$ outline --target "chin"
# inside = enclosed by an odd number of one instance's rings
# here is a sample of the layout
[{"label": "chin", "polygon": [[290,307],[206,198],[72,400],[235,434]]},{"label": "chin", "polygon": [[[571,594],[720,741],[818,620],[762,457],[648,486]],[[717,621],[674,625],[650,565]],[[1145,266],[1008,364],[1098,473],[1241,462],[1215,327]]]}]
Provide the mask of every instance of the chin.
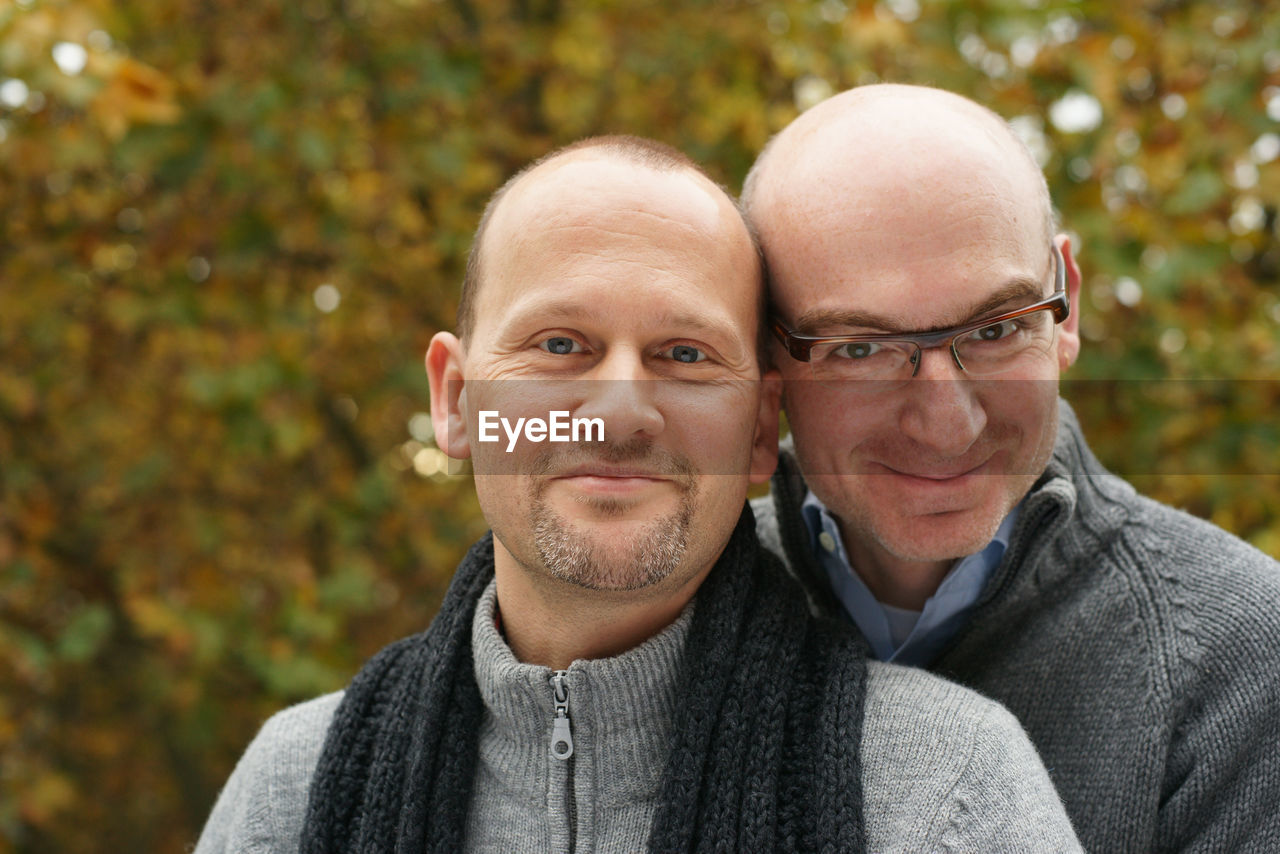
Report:
[{"label": "chin", "polygon": [[616,592],[635,591],[662,585],[684,565],[689,544],[692,515],[692,507],[683,507],[676,513],[641,522],[634,521],[608,524],[584,523],[558,515],[545,504],[537,504],[530,515],[533,526],[533,541],[540,563],[549,574],[563,582],[585,589]]},{"label": "chin", "polygon": [[870,534],[885,551],[900,560],[914,562],[935,562],[956,560],[981,551],[992,541],[1007,512],[997,508],[932,514],[912,517],[885,525],[870,525]]},{"label": "chin", "polygon": [[985,539],[974,539],[952,540],[935,538],[927,541],[922,541],[918,539],[914,541],[893,543],[880,539],[880,546],[899,561],[915,563],[932,563],[956,561],[980,551],[992,540],[989,536]]}]

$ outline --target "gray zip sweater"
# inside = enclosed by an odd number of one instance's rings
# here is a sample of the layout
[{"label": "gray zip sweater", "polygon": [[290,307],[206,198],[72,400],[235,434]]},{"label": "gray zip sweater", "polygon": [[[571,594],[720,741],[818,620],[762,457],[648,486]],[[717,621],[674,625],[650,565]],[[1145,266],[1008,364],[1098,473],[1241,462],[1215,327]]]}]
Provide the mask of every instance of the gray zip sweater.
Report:
[{"label": "gray zip sweater", "polygon": [[[1025,501],[1006,554],[989,581],[964,628],[927,669],[998,700],[1017,716],[1041,754],[1087,851],[1107,851],[1280,852],[1280,564],[1213,525],[1139,495],[1124,481],[1106,472],[1089,450],[1070,406],[1061,401],[1059,433],[1053,459]],[[762,543],[780,555],[806,590],[815,613],[842,612],[812,551],[800,509],[806,490],[793,456],[784,452],[770,497],[752,502]]]},{"label": "gray zip sweater", "polygon": [[[631,852],[643,850],[655,810],[677,698],[676,686],[693,604],[670,627],[640,646],[616,658],[574,662],[565,676],[574,750],[570,760],[555,759],[551,749],[556,713],[550,670],[517,662],[494,625],[494,588],[491,584],[477,608],[472,635],[477,681],[486,709],[479,744],[479,767],[467,822],[467,850],[514,852]],[[1028,852],[1080,850],[1044,768],[1015,720],[1001,706],[923,672],[870,662],[862,749],[865,822],[869,852]],[[284,711],[270,719],[246,752],[222,792],[197,846],[197,854],[297,852],[311,778],[340,694],[331,694]]]}]

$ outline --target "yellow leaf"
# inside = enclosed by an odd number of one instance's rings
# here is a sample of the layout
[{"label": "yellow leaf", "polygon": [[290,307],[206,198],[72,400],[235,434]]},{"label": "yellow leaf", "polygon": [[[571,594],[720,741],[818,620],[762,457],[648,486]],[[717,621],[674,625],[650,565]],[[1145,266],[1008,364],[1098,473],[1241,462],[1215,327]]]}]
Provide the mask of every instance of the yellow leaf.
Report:
[{"label": "yellow leaf", "polygon": [[168,124],[176,122],[181,111],[175,100],[176,85],[160,71],[130,58],[122,58],[108,74],[106,84],[91,103],[91,112],[109,135],[116,139],[121,138],[132,124]]}]

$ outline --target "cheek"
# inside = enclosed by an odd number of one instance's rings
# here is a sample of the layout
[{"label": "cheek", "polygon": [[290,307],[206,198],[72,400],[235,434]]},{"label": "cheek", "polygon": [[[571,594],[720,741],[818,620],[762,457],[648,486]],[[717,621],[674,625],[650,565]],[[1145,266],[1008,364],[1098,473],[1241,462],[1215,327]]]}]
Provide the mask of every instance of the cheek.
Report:
[{"label": "cheek", "polygon": [[513,525],[522,530],[529,517],[528,508],[523,506],[525,490],[522,485],[518,485],[515,478],[509,475],[475,475],[474,480],[477,499],[488,526],[505,535],[512,531]]},{"label": "cheek", "polygon": [[1027,425],[1049,422],[1056,424],[1060,374],[1055,361],[1057,357],[1056,353],[1048,353],[1021,371],[995,381],[980,383],[982,404],[989,415],[1004,421]]},{"label": "cheek", "polygon": [[734,381],[724,385],[665,383],[661,386],[661,398],[657,401],[663,416],[664,431],[657,441],[670,449],[690,458],[699,472],[706,474],[744,474],[743,461],[750,456],[758,412],[758,391],[754,382]]},{"label": "cheek", "polygon": [[892,403],[888,401],[875,402],[861,401],[851,396],[833,391],[812,380],[784,385],[784,407],[788,425],[799,443],[820,451],[827,450],[842,452],[865,437],[891,427]]},{"label": "cheek", "polygon": [[1058,397],[1056,383],[1038,380],[1007,383],[998,393],[988,396],[983,404],[988,417],[988,431],[996,436],[1017,437],[1020,455],[1028,459],[1042,457],[1052,448],[1056,434]]}]

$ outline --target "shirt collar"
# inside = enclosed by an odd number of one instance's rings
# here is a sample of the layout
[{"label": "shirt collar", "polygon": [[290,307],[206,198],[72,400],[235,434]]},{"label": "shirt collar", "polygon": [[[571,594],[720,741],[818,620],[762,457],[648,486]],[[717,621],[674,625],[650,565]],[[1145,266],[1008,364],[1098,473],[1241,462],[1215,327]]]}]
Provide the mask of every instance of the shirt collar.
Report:
[{"label": "shirt collar", "polygon": [[976,602],[1007,549],[1022,506],[1020,501],[1001,523],[991,542],[978,552],[956,561],[935,592],[926,602],[914,627],[902,644],[893,639],[901,636],[903,612],[899,610],[892,617],[877,600],[852,567],[835,518],[816,495],[808,491],[800,510],[810,533],[810,546],[827,575],[833,590],[849,617],[859,627],[879,660],[918,665],[929,663],[963,625],[968,612]]}]

